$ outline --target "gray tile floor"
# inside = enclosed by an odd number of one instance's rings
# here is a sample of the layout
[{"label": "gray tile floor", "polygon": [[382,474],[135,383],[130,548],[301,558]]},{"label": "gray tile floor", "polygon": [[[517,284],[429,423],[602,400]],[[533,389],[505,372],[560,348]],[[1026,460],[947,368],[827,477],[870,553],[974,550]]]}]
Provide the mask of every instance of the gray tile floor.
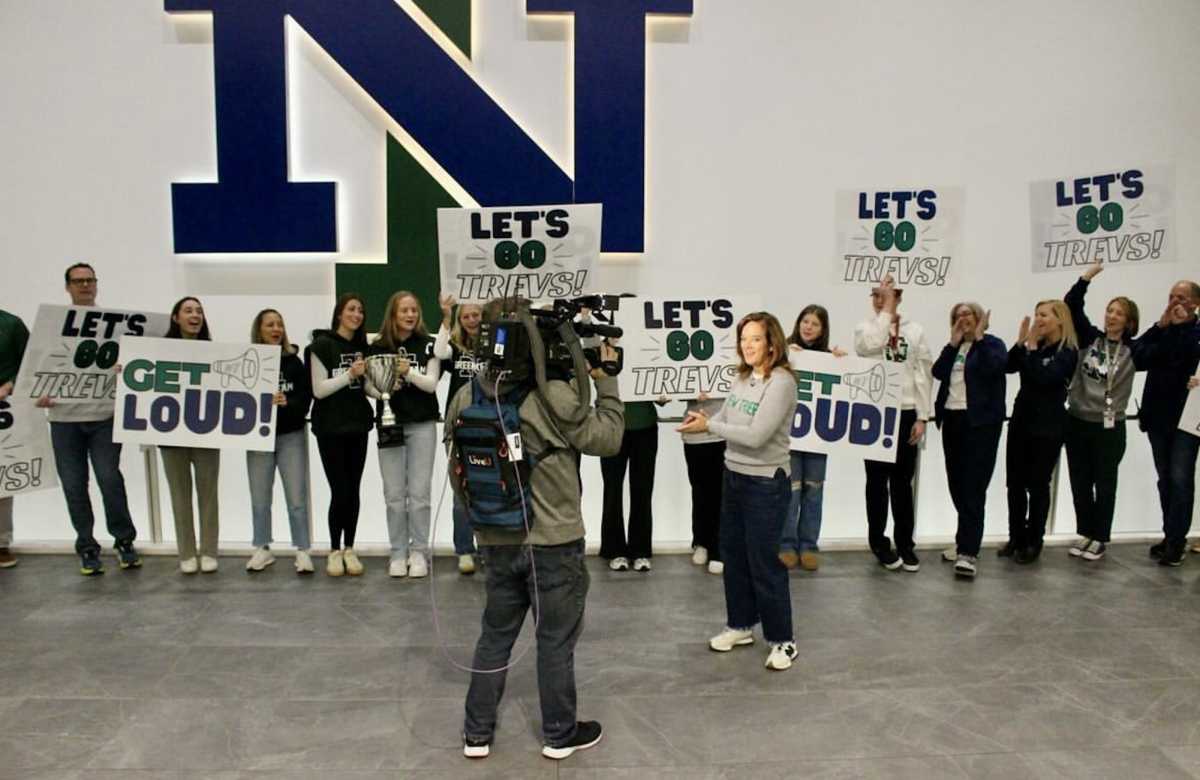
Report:
[{"label": "gray tile floor", "polygon": [[576,657],[582,716],[603,722],[604,742],[559,764],[540,758],[533,655],[522,659],[511,676],[492,757],[477,763],[460,757],[459,729],[466,676],[454,666],[468,662],[482,602],[482,577],[462,578],[441,558],[433,584],[438,626],[431,614],[431,581],[389,581],[383,558],[368,558],[363,578],[297,577],[286,557],[261,575],[244,572],[244,558],[224,557],[219,574],[182,577],[170,557],[150,557],[140,571],[120,572],[110,557],[103,577],[81,578],[71,556],[26,554],[16,569],[0,571],[0,778],[7,780],[342,778],[353,780],[418,777],[617,778],[1200,778],[1200,567],[1194,558],[1175,570],[1156,566],[1141,545],[1120,545],[1099,565],[1068,558],[1064,548],[1048,548],[1041,563],[1023,569],[986,552],[976,582],[955,581],[934,550],[923,551],[924,568],[917,574],[884,572],[866,552],[824,553],[821,572],[791,577],[801,656],[788,673],[767,672],[762,642],[721,655],[707,650],[704,640],[723,624],[722,583],[680,555],[656,557],[651,574],[611,573],[595,558],[587,628]]}]

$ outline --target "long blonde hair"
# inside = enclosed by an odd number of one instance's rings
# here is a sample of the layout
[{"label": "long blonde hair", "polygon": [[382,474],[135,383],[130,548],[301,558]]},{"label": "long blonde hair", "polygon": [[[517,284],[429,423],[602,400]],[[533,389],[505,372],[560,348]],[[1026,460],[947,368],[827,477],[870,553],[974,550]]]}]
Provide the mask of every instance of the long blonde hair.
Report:
[{"label": "long blonde hair", "polygon": [[413,292],[402,290],[394,293],[389,297],[378,333],[373,343],[381,345],[389,349],[395,349],[401,341],[396,323],[396,313],[402,300],[411,297],[417,306],[418,319],[412,333],[419,336],[428,336],[424,323],[421,302]]},{"label": "long blonde hair", "polygon": [[476,348],[478,339],[478,325],[476,334],[472,336],[462,327],[461,316],[468,308],[473,307],[480,311],[480,323],[482,323],[482,307],[477,304],[468,303],[460,304],[456,307],[454,322],[450,332],[450,341],[463,352],[473,354]]},{"label": "long blonde hair", "polygon": [[1062,299],[1047,299],[1037,303],[1035,310],[1045,305],[1050,306],[1052,311],[1059,321],[1061,329],[1061,337],[1057,349],[1061,350],[1065,345],[1074,349],[1078,348],[1076,332],[1068,305]]}]

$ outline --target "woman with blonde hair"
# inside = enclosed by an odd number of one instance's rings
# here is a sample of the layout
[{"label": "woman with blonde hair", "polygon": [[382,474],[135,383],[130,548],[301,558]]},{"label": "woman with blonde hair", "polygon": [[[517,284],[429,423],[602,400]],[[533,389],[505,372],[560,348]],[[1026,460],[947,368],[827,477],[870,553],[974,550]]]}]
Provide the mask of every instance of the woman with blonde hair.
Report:
[{"label": "woman with blonde hair", "polygon": [[1028,564],[1037,560],[1041,553],[1050,503],[1050,481],[1065,439],[1067,424],[1066,397],[1078,360],[1076,337],[1069,308],[1063,300],[1043,300],[1037,304],[1033,320],[1028,315],[1022,320],[1017,341],[1008,353],[1007,372],[1020,374],[1020,387],[1009,423],[1006,456],[1009,541],[999,552],[1000,557],[1011,556],[1016,563]]},{"label": "woman with blonde hair", "polygon": [[704,411],[690,411],[678,430],[683,433],[710,432],[726,440],[720,527],[720,546],[724,559],[724,583],[727,611],[726,627],[709,641],[710,650],[725,652],[754,642],[753,627],[761,621],[763,634],[771,648],[765,666],[773,670],[788,670],[798,653],[795,646],[787,566],[778,558],[779,544],[791,497],[789,441],[798,388],[788,360],[788,346],[778,319],[766,312],[754,312],[743,317],[736,327],[739,361],[731,391],[720,411],[710,419]]}]

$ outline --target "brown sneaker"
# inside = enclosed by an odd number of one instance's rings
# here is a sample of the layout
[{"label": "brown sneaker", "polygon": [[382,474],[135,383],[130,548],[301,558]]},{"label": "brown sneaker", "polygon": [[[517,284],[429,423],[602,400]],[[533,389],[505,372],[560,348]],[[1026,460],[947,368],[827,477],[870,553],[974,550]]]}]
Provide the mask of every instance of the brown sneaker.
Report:
[{"label": "brown sneaker", "polygon": [[799,557],[795,552],[789,551],[779,552],[778,556],[779,560],[785,565],[787,569],[791,570],[796,568],[799,562]]},{"label": "brown sneaker", "polygon": [[10,568],[16,566],[20,560],[6,547],[2,547],[0,550],[0,568]]},{"label": "brown sneaker", "polygon": [[812,551],[805,551],[800,554],[799,560],[799,564],[802,569],[806,571],[815,571],[819,569],[819,557],[817,553]]}]

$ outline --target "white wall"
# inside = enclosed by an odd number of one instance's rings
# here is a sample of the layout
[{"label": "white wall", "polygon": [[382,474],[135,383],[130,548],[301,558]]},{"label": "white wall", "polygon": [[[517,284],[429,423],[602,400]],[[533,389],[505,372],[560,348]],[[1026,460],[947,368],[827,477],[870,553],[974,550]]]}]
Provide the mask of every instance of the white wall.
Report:
[{"label": "white wall", "polygon": [[[611,291],[693,295],[756,292],[786,324],[810,301],[831,309],[834,341],[849,346],[854,322],[868,311],[866,289],[829,284],[835,190],[860,187],[965,186],[968,195],[962,289],[912,292],[905,307],[941,343],[950,306],[959,299],[977,299],[993,311],[993,330],[1008,342],[1036,300],[1063,294],[1074,274],[1029,274],[1029,181],[1164,161],[1177,167],[1180,264],[1110,269],[1094,285],[1093,311],[1118,292],[1136,299],[1149,322],[1158,314],[1173,280],[1198,275],[1192,259],[1200,194],[1200,152],[1194,130],[1200,119],[1200,5],[1190,0],[1025,0],[1001,3],[978,0],[697,0],[691,20],[653,21],[649,46],[647,248],[644,256],[605,258],[603,283]],[[336,257],[204,258],[172,255],[169,183],[215,177],[211,34],[205,24],[170,18],[159,0],[3,0],[0,9],[0,307],[32,320],[38,302],[66,302],[60,272],[78,259],[97,266],[101,304],[168,307],[185,293],[203,298],[216,339],[242,339],[256,310],[269,305],[283,310],[293,337],[326,324],[333,299],[333,262],[382,262],[385,256],[383,205],[385,132],[403,133],[294,25],[289,25],[292,177],[338,181],[341,251]],[[526,17],[523,0],[476,0],[474,76],[570,171],[570,20]],[[686,477],[678,439],[662,426],[656,497],[656,544],[664,550],[686,546],[690,538]],[[1154,475],[1145,438],[1132,429],[1118,497],[1117,532],[1146,535],[1158,533]],[[827,479],[824,538],[829,545],[863,543],[862,468],[857,462],[834,460]],[[933,431],[921,465],[918,533],[932,543],[954,534],[937,435]],[[17,498],[17,542],[61,543],[73,538],[60,493],[47,491]],[[238,548],[251,538],[242,456],[228,452],[222,473],[223,544]],[[386,545],[379,476],[372,460],[363,483],[362,546]],[[139,453],[130,450],[123,463],[137,520],[146,536],[145,477]],[[600,471],[590,460],[585,466],[585,512],[593,541],[598,539]],[[989,497],[988,536],[1005,534],[1002,456]],[[314,527],[323,540],[327,492],[314,451]],[[1056,534],[1074,530],[1068,488],[1058,493]],[[448,505],[436,539],[449,543]]]}]

